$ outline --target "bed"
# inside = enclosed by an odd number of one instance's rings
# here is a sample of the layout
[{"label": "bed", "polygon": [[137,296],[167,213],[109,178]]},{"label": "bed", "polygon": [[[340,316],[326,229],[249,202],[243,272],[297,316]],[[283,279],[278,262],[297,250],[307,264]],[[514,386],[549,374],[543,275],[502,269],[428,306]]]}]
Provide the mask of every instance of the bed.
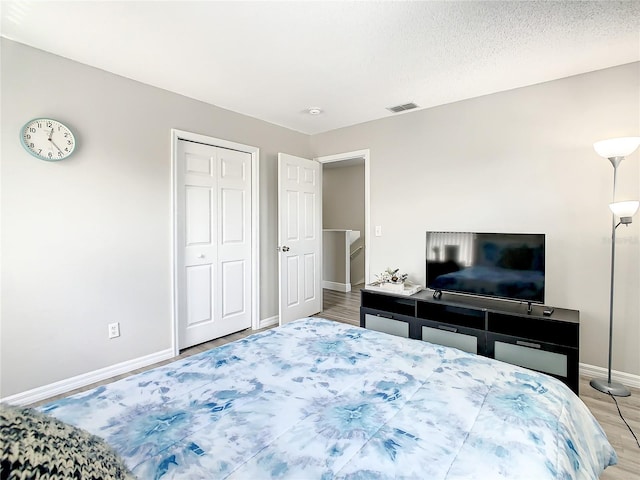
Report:
[{"label": "bed", "polygon": [[616,464],[616,455],[601,428],[584,404],[561,382],[542,374],[450,348],[393,336],[318,318],[302,319],[131,377],[44,405],[40,410],[103,438],[112,446],[137,478],[244,479],[385,479],[390,478],[445,479],[596,479],[607,466]]}]

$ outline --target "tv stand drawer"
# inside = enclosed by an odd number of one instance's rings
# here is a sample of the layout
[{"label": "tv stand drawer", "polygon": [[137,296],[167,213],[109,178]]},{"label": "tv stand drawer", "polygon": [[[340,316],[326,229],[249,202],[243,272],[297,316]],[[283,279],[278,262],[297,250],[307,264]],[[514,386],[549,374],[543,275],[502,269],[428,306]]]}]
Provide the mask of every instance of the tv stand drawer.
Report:
[{"label": "tv stand drawer", "polygon": [[541,342],[536,342],[526,339],[491,333],[487,333],[487,340],[488,353],[491,358],[517,365],[551,375],[561,380],[569,386],[574,392],[578,393],[579,374],[578,369],[578,349]]},{"label": "tv stand drawer", "polygon": [[409,338],[410,324],[411,317],[406,317],[399,315],[390,314],[363,308],[361,314],[361,322],[363,327],[368,329],[402,337]]},{"label": "tv stand drawer", "polygon": [[567,378],[567,355],[548,351],[541,349],[541,345],[537,345],[527,342],[508,343],[508,342],[495,341],[494,346],[494,358],[498,360],[543,372],[560,376]]},{"label": "tv stand drawer", "polygon": [[421,327],[420,335],[421,340],[440,345],[452,347],[469,353],[478,354],[484,351],[485,343],[485,335],[484,331],[476,331],[469,329],[460,329],[444,324],[440,324],[436,322],[426,322]]}]

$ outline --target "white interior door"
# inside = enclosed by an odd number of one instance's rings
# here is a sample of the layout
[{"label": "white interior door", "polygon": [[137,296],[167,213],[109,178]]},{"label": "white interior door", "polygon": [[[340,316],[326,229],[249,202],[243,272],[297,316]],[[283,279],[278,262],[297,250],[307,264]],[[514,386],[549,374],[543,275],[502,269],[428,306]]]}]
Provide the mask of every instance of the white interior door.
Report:
[{"label": "white interior door", "polygon": [[278,157],[278,237],[279,261],[279,321],[281,325],[296,319],[306,317],[321,311],[322,305],[321,270],[321,185],[320,166],[318,162],[280,153]]},{"label": "white interior door", "polygon": [[176,186],[176,235],[178,344],[181,349],[251,327],[251,154],[179,139],[177,147]]}]

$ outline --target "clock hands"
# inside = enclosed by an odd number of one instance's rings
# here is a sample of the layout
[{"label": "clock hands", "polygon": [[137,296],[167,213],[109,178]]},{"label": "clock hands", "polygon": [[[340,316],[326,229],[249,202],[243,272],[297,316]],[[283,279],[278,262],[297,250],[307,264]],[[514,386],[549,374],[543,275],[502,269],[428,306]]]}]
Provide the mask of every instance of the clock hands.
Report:
[{"label": "clock hands", "polygon": [[61,149],[57,145],[50,137],[49,140],[53,146],[55,146],[61,154],[63,153]]},{"label": "clock hands", "polygon": [[48,141],[62,154],[63,154],[62,150],[60,148],[52,139],[52,135],[53,135],[54,130],[52,127],[51,131],[48,136]]}]

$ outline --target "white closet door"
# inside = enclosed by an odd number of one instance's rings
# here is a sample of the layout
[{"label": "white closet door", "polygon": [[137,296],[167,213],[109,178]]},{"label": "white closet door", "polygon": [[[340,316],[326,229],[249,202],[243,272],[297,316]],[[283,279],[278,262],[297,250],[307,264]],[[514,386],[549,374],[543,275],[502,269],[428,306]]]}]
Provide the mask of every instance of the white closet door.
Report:
[{"label": "white closet door", "polygon": [[248,153],[218,148],[218,232],[218,259],[217,282],[220,287],[218,308],[214,310],[221,329],[216,336],[225,335],[251,326],[251,197],[251,155]]},{"label": "white closet door", "polygon": [[177,304],[179,348],[184,348],[241,330],[251,326],[250,300],[251,216],[250,154],[192,142],[180,140],[178,144],[178,161],[176,171],[177,247]]}]

